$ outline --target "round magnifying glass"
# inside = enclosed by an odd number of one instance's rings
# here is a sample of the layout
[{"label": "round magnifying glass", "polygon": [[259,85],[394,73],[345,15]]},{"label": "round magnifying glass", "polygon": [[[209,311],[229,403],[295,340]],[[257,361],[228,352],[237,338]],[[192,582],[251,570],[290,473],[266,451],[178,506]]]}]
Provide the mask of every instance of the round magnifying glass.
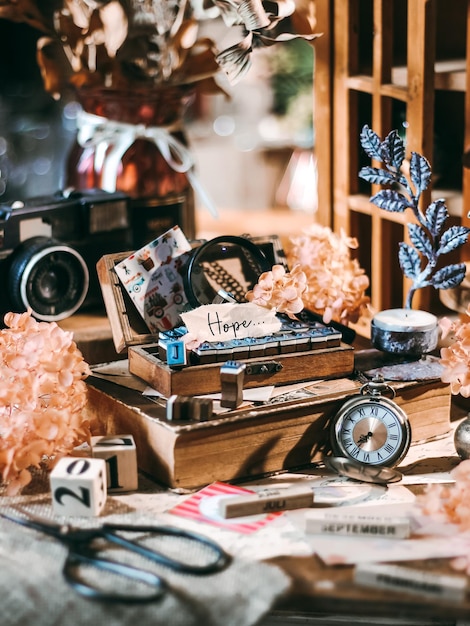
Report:
[{"label": "round magnifying glass", "polygon": [[252,241],[246,237],[226,235],[214,238],[204,243],[192,252],[184,273],[184,285],[188,303],[194,308],[219,301],[238,302],[244,302],[246,293],[258,282],[259,277],[263,272],[271,270],[271,264],[262,250]]}]

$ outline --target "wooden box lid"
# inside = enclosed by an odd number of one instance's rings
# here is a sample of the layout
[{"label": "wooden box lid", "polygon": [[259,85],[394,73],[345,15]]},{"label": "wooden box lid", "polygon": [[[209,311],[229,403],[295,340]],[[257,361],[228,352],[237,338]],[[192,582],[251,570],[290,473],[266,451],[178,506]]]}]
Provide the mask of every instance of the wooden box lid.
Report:
[{"label": "wooden box lid", "polygon": [[126,291],[123,287],[114,269],[117,264],[133,253],[129,251],[105,255],[97,262],[97,271],[106,310],[109,319],[115,347],[118,354],[125,352],[129,346],[142,345],[154,342],[156,338],[155,334],[150,333],[144,321],[139,314]]},{"label": "wooden box lid", "polygon": [[[149,332],[147,326],[138,313],[114,270],[115,265],[131,254],[131,252],[104,255],[97,264],[97,270],[107,314],[109,319],[116,351],[121,353],[127,350],[130,372],[145,380],[153,388],[166,397],[174,394],[187,395],[194,395],[221,392],[220,374],[221,363],[188,366],[180,370],[171,369],[158,356],[157,344],[158,336]],[[349,376],[354,371],[354,348],[342,343],[338,346],[302,352],[250,359],[244,359],[243,362],[250,363],[273,359],[281,364],[281,370],[267,376],[255,376],[245,379],[244,386],[251,387],[288,384],[301,381]]]}]

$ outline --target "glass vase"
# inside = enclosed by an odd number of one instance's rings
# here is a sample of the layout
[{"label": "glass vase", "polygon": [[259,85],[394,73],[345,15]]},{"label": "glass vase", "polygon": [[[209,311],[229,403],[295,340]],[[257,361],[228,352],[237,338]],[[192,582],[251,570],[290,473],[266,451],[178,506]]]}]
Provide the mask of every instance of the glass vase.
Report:
[{"label": "glass vase", "polygon": [[138,249],[175,225],[179,225],[188,239],[195,238],[195,215],[194,192],[190,180],[193,173],[193,164],[184,127],[184,114],[194,95],[194,89],[187,87],[166,87],[161,89],[124,91],[90,88],[79,90],[78,99],[83,109],[78,119],[78,133],[68,157],[66,168],[66,186],[78,189],[100,188],[109,191],[120,191],[129,196],[130,211],[134,248]]}]

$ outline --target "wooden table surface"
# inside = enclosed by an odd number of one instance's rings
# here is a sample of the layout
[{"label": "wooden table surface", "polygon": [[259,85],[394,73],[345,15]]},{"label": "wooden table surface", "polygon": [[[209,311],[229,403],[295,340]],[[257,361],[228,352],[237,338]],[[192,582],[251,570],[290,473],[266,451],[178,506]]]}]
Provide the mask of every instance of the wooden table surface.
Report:
[{"label": "wooden table surface", "polygon": [[[273,562],[281,566],[293,579],[291,593],[281,601],[276,608],[280,615],[304,615],[306,624],[309,616],[339,616],[343,619],[350,618],[350,623],[376,624],[375,619],[396,616],[398,624],[415,624],[414,619],[427,626],[435,624],[441,626],[455,624],[463,625],[462,620],[470,621],[470,601],[468,596],[462,604],[432,600],[409,594],[362,588],[353,583],[353,566],[326,567],[318,557],[285,557],[276,557]],[[108,320],[105,316],[98,314],[96,316],[80,315],[61,322],[61,326],[74,332],[86,359],[92,364],[117,358],[113,349]],[[434,458],[441,458],[442,462],[450,464],[446,469],[458,462],[455,450],[449,455],[448,450],[452,448],[453,431],[446,439],[432,442]],[[406,565],[440,573],[453,573],[447,560],[434,559]],[[470,407],[465,400],[457,398],[452,404],[452,418],[454,426],[468,411]],[[320,617],[314,624],[331,624]],[[439,454],[440,449],[446,449],[447,453]],[[368,620],[355,622],[355,618]]]},{"label": "wooden table surface", "polygon": [[[292,576],[293,584],[289,596],[283,599],[276,608],[280,610],[282,615],[302,615],[306,618],[321,615],[332,617],[350,618],[349,624],[365,624],[372,626],[382,623],[376,620],[387,617],[395,617],[398,624],[415,625],[415,620],[424,626],[467,626],[470,622],[470,577],[466,577],[468,589],[464,603],[458,604],[452,600],[444,602],[412,594],[387,590],[369,589],[353,583],[354,566],[327,566],[317,556],[300,558],[280,557],[272,560]],[[455,428],[467,412],[465,402],[452,404],[452,416],[451,429],[446,437],[413,446],[399,469],[405,474],[427,473],[430,469],[440,473],[449,471],[460,462],[453,443]],[[424,561],[403,562],[395,564],[441,574],[462,575],[450,567],[449,559],[429,559]],[[410,489],[417,494],[424,490],[425,486],[409,485]],[[330,621],[315,621],[311,624],[330,624]],[[310,622],[304,621],[304,626]]]}]

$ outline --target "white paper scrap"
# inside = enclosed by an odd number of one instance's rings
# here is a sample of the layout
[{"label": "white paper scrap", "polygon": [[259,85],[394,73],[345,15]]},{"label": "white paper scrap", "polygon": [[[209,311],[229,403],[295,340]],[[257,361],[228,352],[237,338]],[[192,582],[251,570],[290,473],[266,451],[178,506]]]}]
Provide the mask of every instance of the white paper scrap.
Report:
[{"label": "white paper scrap", "polygon": [[226,341],[251,337],[255,338],[269,335],[280,330],[281,324],[273,309],[264,308],[252,303],[247,302],[234,304],[226,303],[205,305],[181,314],[181,316],[189,334],[203,341],[213,342]]}]

